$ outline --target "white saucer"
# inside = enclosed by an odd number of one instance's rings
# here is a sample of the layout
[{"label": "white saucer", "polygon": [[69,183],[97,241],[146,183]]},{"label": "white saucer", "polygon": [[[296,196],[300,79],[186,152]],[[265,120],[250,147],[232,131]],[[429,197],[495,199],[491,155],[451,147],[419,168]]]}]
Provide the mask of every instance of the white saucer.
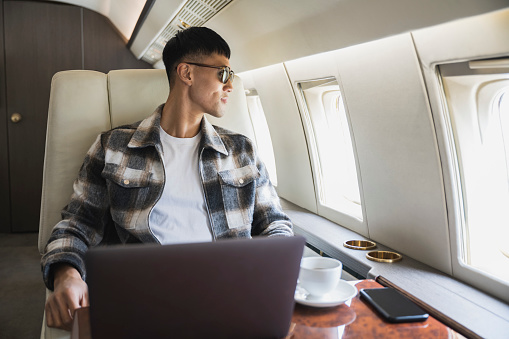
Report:
[{"label": "white saucer", "polygon": [[295,301],[301,304],[314,307],[330,307],[339,305],[343,303],[356,296],[357,292],[357,288],[343,280],[339,280],[338,284],[334,290],[327,294],[323,296],[319,297],[310,295],[305,289],[298,284],[295,293]]}]

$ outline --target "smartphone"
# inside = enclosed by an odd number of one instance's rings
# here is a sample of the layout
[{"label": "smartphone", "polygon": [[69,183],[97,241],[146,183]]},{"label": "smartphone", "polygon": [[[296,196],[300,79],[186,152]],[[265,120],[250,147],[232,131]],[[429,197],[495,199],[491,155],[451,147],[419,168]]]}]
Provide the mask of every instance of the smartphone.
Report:
[{"label": "smartphone", "polygon": [[389,322],[393,323],[412,322],[420,322],[428,319],[429,315],[416,304],[394,289],[390,288],[376,288],[372,289],[362,289],[360,292],[360,297],[368,303],[371,304],[380,315]]}]

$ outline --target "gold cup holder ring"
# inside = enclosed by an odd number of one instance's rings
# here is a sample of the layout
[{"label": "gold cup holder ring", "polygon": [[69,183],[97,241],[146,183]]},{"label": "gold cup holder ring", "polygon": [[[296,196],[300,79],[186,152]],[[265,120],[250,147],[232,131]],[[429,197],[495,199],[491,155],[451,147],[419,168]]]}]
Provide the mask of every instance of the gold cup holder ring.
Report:
[{"label": "gold cup holder ring", "polygon": [[346,241],[343,243],[344,247],[357,250],[368,250],[376,248],[376,243],[372,241],[364,240],[348,240],[350,241]]},{"label": "gold cup holder ring", "polygon": [[387,251],[371,251],[366,254],[367,259],[378,262],[386,263],[390,263],[397,262],[401,260],[402,260],[402,256],[399,253]]}]

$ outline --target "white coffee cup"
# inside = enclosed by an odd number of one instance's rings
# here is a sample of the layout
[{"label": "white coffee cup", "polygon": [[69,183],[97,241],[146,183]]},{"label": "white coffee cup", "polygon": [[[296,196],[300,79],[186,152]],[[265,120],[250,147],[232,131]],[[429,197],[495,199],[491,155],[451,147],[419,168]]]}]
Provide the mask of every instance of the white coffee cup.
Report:
[{"label": "white coffee cup", "polygon": [[336,259],[321,257],[306,257],[301,260],[299,279],[299,285],[312,295],[315,296],[322,296],[332,291],[337,285],[341,277],[342,267],[342,263]]}]

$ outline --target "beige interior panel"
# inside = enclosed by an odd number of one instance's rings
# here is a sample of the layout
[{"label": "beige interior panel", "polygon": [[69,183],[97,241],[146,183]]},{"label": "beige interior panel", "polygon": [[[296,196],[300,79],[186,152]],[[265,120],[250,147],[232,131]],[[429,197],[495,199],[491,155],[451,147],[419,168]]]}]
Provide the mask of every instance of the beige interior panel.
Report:
[{"label": "beige interior panel", "polygon": [[39,251],[43,252],[52,229],[61,219],[60,212],[68,203],[73,191],[73,183],[76,178],[86,153],[100,132],[110,129],[107,87],[107,75],[99,72],[79,71],[66,71],[55,74],[52,80],[49,108],[43,180],[39,241]]},{"label": "beige interior panel", "polygon": [[371,238],[447,273],[451,273],[450,248],[442,174],[435,133],[425,90],[410,34],[405,34],[356,46],[338,51],[336,55],[338,67],[356,141],[358,159],[361,169],[369,232]]},{"label": "beige interior panel", "polygon": [[152,114],[157,107],[165,102],[168,96],[169,90],[169,86],[165,70],[146,69],[142,70],[132,69],[134,70],[115,70],[109,72],[108,77],[109,102],[112,122],[112,127],[128,124],[141,120]]},{"label": "beige interior panel", "polygon": [[273,145],[278,178],[277,192],[280,196],[302,207],[315,213],[317,212],[313,180],[305,137],[298,109],[293,92],[283,65],[279,64],[247,72],[251,80],[249,89],[253,87],[257,90],[264,110]]}]

